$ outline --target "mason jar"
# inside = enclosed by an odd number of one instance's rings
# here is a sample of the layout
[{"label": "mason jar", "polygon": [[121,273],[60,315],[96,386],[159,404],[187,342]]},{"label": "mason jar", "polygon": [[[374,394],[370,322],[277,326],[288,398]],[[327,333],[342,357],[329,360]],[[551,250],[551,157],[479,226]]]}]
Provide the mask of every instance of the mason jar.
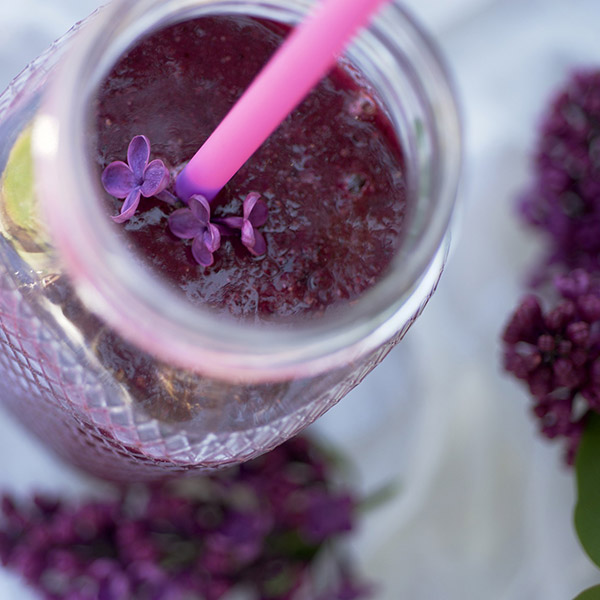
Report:
[{"label": "mason jar", "polygon": [[[404,336],[435,290],[446,261],[460,162],[460,129],[454,92],[436,46],[396,1],[385,7],[350,45],[341,61],[368,82],[402,149],[407,202],[404,237],[385,275],[359,298],[322,318],[290,321],[248,322],[193,305],[158,277],[139,267],[137,258],[107,218],[96,166],[89,153],[89,112],[101,81],[127,49],[150,33],[180,21],[215,15],[244,15],[294,27],[313,6],[309,0],[115,0],[84,21],[26,68],[0,97],[0,168],[3,174],[0,198],[0,392],[3,403],[21,422],[61,457],[92,474],[114,480],[148,480],[190,471],[208,471],[254,458],[303,430],[358,385]],[[104,361],[100,346],[122,354],[130,372],[115,369]]]}]

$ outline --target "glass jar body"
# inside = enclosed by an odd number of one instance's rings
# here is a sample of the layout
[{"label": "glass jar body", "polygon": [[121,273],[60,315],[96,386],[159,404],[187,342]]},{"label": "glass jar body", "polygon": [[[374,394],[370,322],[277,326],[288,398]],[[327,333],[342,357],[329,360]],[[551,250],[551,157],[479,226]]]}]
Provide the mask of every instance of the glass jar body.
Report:
[{"label": "glass jar body", "polygon": [[[447,254],[448,234],[444,235],[432,249],[411,289],[406,293],[392,323],[377,343],[359,345],[359,350],[325,362],[326,368],[308,370],[301,365],[280,377],[248,378],[238,374],[230,378],[206,368],[200,373],[157,357],[152,348],[137,345],[120,332],[118,325],[101,317],[87,305],[88,294],[80,293],[58,253],[28,236],[27,226],[6,226],[11,211],[5,209],[4,235],[0,241],[0,359],[2,398],[13,414],[62,457],[96,475],[116,480],[150,479],[180,472],[215,469],[254,457],[298,433],[336,403],[357,384],[388,354],[421,312],[437,284]],[[0,169],[7,171],[8,152],[17,145],[35,118],[46,87],[52,84],[56,64],[72,43],[69,35],[22,73],[0,99],[0,133],[7,154],[1,158]],[[151,388],[144,399],[142,391],[148,384],[106,368],[97,354],[98,340],[109,340],[112,347],[132,358],[131,362],[176,388],[173,407],[165,415],[164,396],[155,403]],[[427,162],[433,174],[421,176],[418,188],[435,179],[436,161]],[[36,195],[48,194],[43,181],[36,176]],[[253,2],[235,2],[239,10],[253,6]],[[416,130],[424,121],[412,120]],[[76,90],[63,89],[61,93],[68,94]],[[424,113],[431,109],[425,102]]]}]

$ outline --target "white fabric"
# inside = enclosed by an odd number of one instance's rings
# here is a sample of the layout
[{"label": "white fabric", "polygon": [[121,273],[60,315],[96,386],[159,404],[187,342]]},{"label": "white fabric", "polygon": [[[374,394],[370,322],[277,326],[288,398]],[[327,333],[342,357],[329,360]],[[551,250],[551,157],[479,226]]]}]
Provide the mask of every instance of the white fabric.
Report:
[{"label": "white fabric", "polygon": [[[576,543],[572,529],[573,477],[563,466],[559,450],[537,437],[525,391],[501,373],[498,334],[521,294],[524,274],[539,248],[537,239],[520,227],[513,213],[513,198],[527,180],[528,162],[539,116],[550,94],[573,66],[600,64],[598,33],[600,2],[595,0],[409,0],[408,4],[438,38],[457,81],[465,122],[465,163],[461,194],[462,220],[451,260],[436,296],[399,348],[360,387],[322,419],[316,429],[345,448],[357,463],[357,479],[367,491],[393,479],[401,487],[393,502],[369,516],[354,546],[368,575],[381,582],[380,600],[566,600],[600,578]],[[0,0],[0,87],[63,31],[96,7],[97,0]],[[26,493],[34,488],[78,494],[96,486],[58,462],[0,412],[0,488]],[[12,575],[0,570],[0,598],[34,598]]]}]

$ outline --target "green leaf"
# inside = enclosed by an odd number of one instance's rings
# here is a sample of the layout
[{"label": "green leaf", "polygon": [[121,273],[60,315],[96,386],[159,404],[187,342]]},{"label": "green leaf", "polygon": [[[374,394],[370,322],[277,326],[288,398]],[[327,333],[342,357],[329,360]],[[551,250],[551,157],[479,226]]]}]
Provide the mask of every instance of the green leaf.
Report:
[{"label": "green leaf", "polygon": [[20,136],[11,150],[3,177],[3,191],[5,196],[6,208],[15,223],[23,227],[29,227],[36,218],[35,204],[33,164],[31,154],[31,128],[27,128]]},{"label": "green leaf", "polygon": [[586,590],[577,596],[574,600],[600,600],[600,584],[599,586],[595,586]]},{"label": "green leaf", "polygon": [[576,531],[583,548],[595,564],[600,566],[600,416],[595,414],[590,416],[585,429],[578,452],[575,466],[577,482],[577,492],[578,496],[574,514],[574,522]]},{"label": "green leaf", "polygon": [[33,163],[31,151],[31,128],[27,128],[20,136],[11,150],[1,182],[1,186],[4,203],[3,207],[10,221],[16,226],[29,231],[35,231],[38,225],[36,199],[34,189],[34,182]]},{"label": "green leaf", "polygon": [[32,130],[31,125],[21,132],[10,152],[4,171],[0,173],[0,235],[12,244],[15,251],[26,261],[28,266],[39,274],[41,280],[53,277],[56,273],[56,265],[47,230],[39,212],[34,182],[34,167],[32,153]]}]

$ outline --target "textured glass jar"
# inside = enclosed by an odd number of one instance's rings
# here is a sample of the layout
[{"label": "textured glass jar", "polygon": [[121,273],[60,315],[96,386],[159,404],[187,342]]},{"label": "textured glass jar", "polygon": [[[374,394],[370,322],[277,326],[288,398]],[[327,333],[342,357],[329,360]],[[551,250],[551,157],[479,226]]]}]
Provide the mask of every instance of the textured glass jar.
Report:
[{"label": "textured glass jar", "polygon": [[[2,398],[14,414],[61,456],[96,475],[114,479],[148,479],[184,471],[218,468],[256,456],[304,429],[351,390],[388,354],[421,312],[435,288],[445,262],[449,240],[448,228],[456,191],[460,157],[459,126],[453,92],[433,44],[396,3],[386,8],[348,50],[346,60],[373,85],[403,147],[410,206],[408,233],[387,276],[352,305],[328,318],[283,327],[250,325],[222,318],[190,306],[158,280],[136,269],[135,262],[111,228],[100,205],[97,179],[86,157],[86,111],[97,85],[125,49],[141,36],[160,27],[189,18],[217,14],[245,14],[289,24],[297,23],[313,3],[299,0],[142,0],[112,2],[29,66],[0,98],[0,169],[4,172],[8,154],[31,123],[36,205],[41,241],[4,222],[0,248],[0,382]],[[160,412],[134,400],[126,382],[105,367],[94,352],[94,340],[104,333],[138,353],[161,375],[165,373],[192,399],[176,418],[161,419]]]}]

